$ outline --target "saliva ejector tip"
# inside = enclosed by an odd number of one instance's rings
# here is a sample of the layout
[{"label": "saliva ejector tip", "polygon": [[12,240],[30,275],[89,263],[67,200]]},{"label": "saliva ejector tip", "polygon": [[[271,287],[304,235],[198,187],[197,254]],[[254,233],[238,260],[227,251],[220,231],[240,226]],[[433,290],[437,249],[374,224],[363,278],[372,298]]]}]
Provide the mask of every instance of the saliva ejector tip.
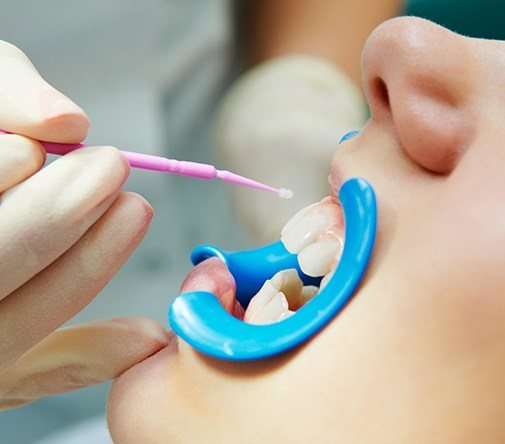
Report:
[{"label": "saliva ejector tip", "polygon": [[294,194],[292,190],[284,188],[280,188],[278,194],[282,199],[290,199],[292,198]]}]

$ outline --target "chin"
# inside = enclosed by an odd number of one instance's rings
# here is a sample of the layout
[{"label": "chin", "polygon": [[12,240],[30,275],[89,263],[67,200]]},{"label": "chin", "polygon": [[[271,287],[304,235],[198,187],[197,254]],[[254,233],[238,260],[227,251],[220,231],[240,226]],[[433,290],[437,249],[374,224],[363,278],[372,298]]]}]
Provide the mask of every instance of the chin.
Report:
[{"label": "chin", "polygon": [[[168,394],[167,382],[170,378],[171,369],[174,356],[177,352],[177,346],[175,336],[173,342],[163,349],[126,371],[115,380],[110,391],[107,403],[107,423],[112,438],[115,443],[135,443],[158,442],[157,433],[161,425],[165,425],[167,413],[171,415],[172,406]],[[158,417],[164,412],[164,418]],[[164,438],[162,442],[171,442]]]}]

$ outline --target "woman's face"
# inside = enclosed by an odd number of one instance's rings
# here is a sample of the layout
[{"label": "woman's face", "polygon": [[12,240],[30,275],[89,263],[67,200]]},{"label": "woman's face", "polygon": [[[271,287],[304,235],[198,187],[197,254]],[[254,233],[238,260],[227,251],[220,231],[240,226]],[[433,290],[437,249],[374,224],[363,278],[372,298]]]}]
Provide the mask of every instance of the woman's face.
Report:
[{"label": "woman's face", "polygon": [[379,220],[376,249],[364,282],[344,311],[307,344],[290,353],[266,361],[242,363],[219,361],[199,354],[180,340],[123,374],[113,385],[108,408],[108,421],[113,438],[119,442],[291,442],[410,442],[505,442],[505,434],[505,300],[505,117],[505,43],[465,38],[424,20],[402,18],[386,22],[371,34],[362,53],[364,87],[373,117],[360,135],[342,144],[334,155],[330,179],[331,193],[338,196],[338,188],[348,177],[365,177],[374,187],[378,196]]}]

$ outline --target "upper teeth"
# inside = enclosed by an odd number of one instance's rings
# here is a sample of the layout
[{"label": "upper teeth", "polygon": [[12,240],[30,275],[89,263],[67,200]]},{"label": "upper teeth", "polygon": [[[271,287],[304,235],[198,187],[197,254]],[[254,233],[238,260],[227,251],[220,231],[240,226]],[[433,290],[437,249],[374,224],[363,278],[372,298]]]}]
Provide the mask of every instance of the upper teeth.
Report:
[{"label": "upper teeth", "polygon": [[281,239],[287,250],[293,253],[299,253],[304,248],[316,241],[318,234],[327,226],[327,220],[324,214],[318,213],[310,213],[299,219],[295,224],[294,224],[282,235]]},{"label": "upper teeth", "polygon": [[302,209],[293,216],[285,225],[282,229],[281,232],[281,236],[282,236],[297,222],[306,215],[310,213],[312,209],[314,209],[319,203],[317,202]]},{"label": "upper teeth", "polygon": [[306,275],[313,276],[323,276],[330,272],[332,266],[340,254],[342,247],[340,240],[332,239],[322,239],[306,246],[298,255],[298,260],[301,269]]},{"label": "upper teeth", "polygon": [[301,270],[307,275],[315,277],[323,276],[320,287],[310,286],[304,286],[296,270],[292,269],[280,271],[270,279],[266,281],[258,293],[251,299],[244,316],[244,321],[256,324],[265,324],[277,322],[290,316],[323,289],[332,276],[341,254],[342,248],[343,226],[342,214],[338,204],[332,197],[328,197],[319,202],[301,210],[286,224],[281,233],[281,240],[289,252],[298,254],[298,260]]},{"label": "upper teeth", "polygon": [[324,276],[320,283],[320,285],[318,291],[319,292],[321,292],[326,286],[333,276],[335,272],[335,268],[333,268],[329,273]]},{"label": "upper teeth", "polygon": [[281,239],[287,250],[293,253],[298,253],[298,261],[303,272],[310,276],[322,276],[328,273],[335,266],[340,256],[342,248],[343,223],[341,210],[337,202],[330,196],[317,203],[303,209],[294,216],[285,226],[281,233]]}]

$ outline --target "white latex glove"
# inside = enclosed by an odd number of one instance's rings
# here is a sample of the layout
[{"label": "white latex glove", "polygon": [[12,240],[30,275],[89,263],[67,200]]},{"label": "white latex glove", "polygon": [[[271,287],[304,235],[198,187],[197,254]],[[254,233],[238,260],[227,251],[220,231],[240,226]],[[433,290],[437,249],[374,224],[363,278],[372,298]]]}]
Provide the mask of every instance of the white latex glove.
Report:
[{"label": "white latex glove", "polygon": [[79,107],[44,81],[24,54],[13,46],[0,41],[0,128],[20,135],[0,135],[0,410],[27,404],[42,396],[66,391],[111,379],[158,350],[167,342],[167,335],[157,323],[146,319],[128,318],[96,322],[54,331],[89,304],[111,278],[143,238],[152,218],[152,208],[141,197],[131,193],[119,193],[129,173],[129,166],[119,151],[110,147],[85,148],[60,158],[41,171],[45,158],[43,147],[35,139],[58,142],[75,143],[85,138],[89,120]]},{"label": "white latex glove", "polygon": [[227,94],[217,115],[214,137],[214,145],[220,166],[272,186],[293,189],[294,199],[282,200],[276,196],[235,186],[231,190],[233,202],[237,215],[253,238],[261,243],[276,240],[284,223],[299,209],[322,198],[327,193],[331,159],[341,136],[351,130],[360,128],[366,120],[366,107],[360,91],[343,72],[329,63],[317,58],[305,56],[286,56],[263,63],[241,77]]}]

